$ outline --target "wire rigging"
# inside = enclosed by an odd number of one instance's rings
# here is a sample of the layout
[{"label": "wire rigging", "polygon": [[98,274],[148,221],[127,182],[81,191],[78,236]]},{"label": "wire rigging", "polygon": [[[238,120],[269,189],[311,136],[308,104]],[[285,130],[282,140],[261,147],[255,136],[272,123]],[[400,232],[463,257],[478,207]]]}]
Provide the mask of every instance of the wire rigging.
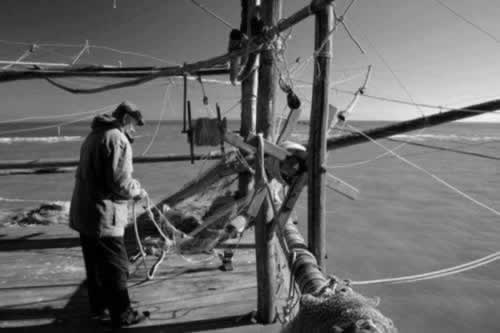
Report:
[{"label": "wire rigging", "polygon": [[148,145],[145,149],[142,154],[142,156],[145,156],[152,146],[159,132],[160,126],[167,109],[167,105],[169,101],[170,97],[170,82],[166,87],[163,99],[162,110],[154,133]]},{"label": "wire rigging", "polygon": [[433,0],[437,3],[442,7],[446,9],[450,12],[456,17],[473,27],[478,31],[484,34],[497,43],[500,43],[500,39],[491,33],[472,21],[461,14],[440,0]]},{"label": "wire rigging", "polygon": [[236,29],[231,24],[224,19],[218,15],[212,10],[201,4],[195,0],[190,0],[193,4],[201,9],[210,15],[215,18],[220,22],[226,26],[230,29]]},{"label": "wire rigging", "polygon": [[500,212],[493,208],[479,201],[441,178],[420,166],[398,154],[398,153],[382,144],[365,133],[361,130],[356,128],[351,125],[347,124],[347,126],[361,135],[367,138],[367,139],[383,149],[388,153],[394,156],[410,166],[426,174],[435,180],[458,194],[466,199],[479,206],[489,211],[495,215],[500,217]]},{"label": "wire rigging", "polygon": [[116,106],[116,104],[112,104],[114,105],[109,105],[101,108],[88,111],[82,114],[86,114],[91,113],[90,115],[86,115],[85,117],[78,118],[74,120],[63,122],[57,124],[44,126],[34,127],[22,129],[4,131],[0,132],[0,136],[7,134],[18,133],[28,132],[41,130],[59,128],[62,126],[74,123],[91,118],[92,117],[97,113],[102,113],[102,111],[111,109],[111,108]]}]

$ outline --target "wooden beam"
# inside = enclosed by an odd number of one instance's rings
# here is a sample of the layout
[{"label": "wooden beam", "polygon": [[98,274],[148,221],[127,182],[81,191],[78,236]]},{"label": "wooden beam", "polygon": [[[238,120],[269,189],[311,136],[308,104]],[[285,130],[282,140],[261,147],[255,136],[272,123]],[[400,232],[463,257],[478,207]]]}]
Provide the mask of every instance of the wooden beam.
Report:
[{"label": "wooden beam", "polygon": [[286,196],[280,208],[278,215],[273,222],[273,228],[282,230],[288,221],[301,194],[304,188],[307,184],[308,178],[306,173],[303,173],[296,177],[296,178],[289,188]]},{"label": "wooden beam", "polygon": [[[60,159],[48,159],[26,160],[14,160],[0,161],[0,170],[15,169],[36,169],[53,168],[76,167],[79,163],[79,159],[75,158],[62,158]],[[191,161],[191,155],[181,154],[171,154],[169,155],[148,156],[134,157],[133,161],[135,164],[154,163],[174,162]],[[214,152],[208,155],[199,154],[194,156],[195,160],[211,159],[212,160],[221,158],[221,154],[218,152]]]},{"label": "wooden beam", "polygon": [[276,283],[275,247],[275,233],[270,232],[268,223],[272,218],[267,200],[263,200],[267,195],[267,189],[265,189],[265,177],[263,139],[261,134],[258,135],[259,140],[258,151],[256,155],[256,164],[255,185],[264,190],[258,198],[262,199],[259,212],[255,220],[256,267],[257,273],[257,318],[261,323],[266,324],[272,323],[275,319],[276,315],[276,301],[275,297]]},{"label": "wooden beam", "polygon": [[[68,89],[73,93],[94,93],[137,85],[162,77],[177,76],[181,76],[186,73],[194,73],[200,70],[210,69],[214,67],[226,64],[231,58],[243,56],[246,52],[259,52],[265,41],[269,40],[277,34],[290,28],[326,6],[331,4],[334,0],[313,0],[310,4],[295,13],[289,17],[273,24],[269,25],[270,29],[265,32],[260,36],[256,36],[251,43],[248,49],[238,50],[221,55],[182,66],[164,67],[157,71],[131,80],[89,89]],[[73,71],[69,70],[52,72],[50,71],[32,70],[30,71],[2,71],[0,74],[0,82],[4,82],[16,80],[40,78],[44,79],[58,77],[87,76],[85,71]],[[115,71],[116,76],[121,73],[119,71]]]},{"label": "wooden beam", "polygon": [[[253,154],[257,152],[257,137],[253,135],[248,135],[248,141],[243,140],[242,136],[229,132],[224,132],[224,140],[234,146],[238,148],[246,153]],[[285,160],[289,156],[291,156],[291,153],[267,140],[263,140],[265,154],[269,155],[281,161]]]},{"label": "wooden beam", "polygon": [[236,175],[237,173],[245,171],[244,167],[236,160],[232,162],[222,162],[205,171],[203,175],[195,179],[180,190],[176,192],[160,202],[159,205],[166,204],[172,207],[178,203],[191,196],[204,190],[209,186],[225,177],[232,175]]},{"label": "wooden beam", "polygon": [[324,167],[326,159],[326,138],[328,126],[329,105],[328,101],[329,91],[330,69],[332,52],[331,38],[328,33],[333,29],[333,8],[331,4],[315,14],[315,51],[317,55],[314,64],[314,71],[313,92],[311,106],[310,131],[309,137],[307,166],[309,178],[308,185],[308,245],[321,268],[325,270],[326,244],[326,216],[325,212],[326,202],[325,192],[326,180],[326,171]]},{"label": "wooden beam", "polygon": [[496,111],[500,109],[500,99],[499,99],[469,106],[462,109],[457,109],[418,118],[364,131],[364,135],[359,133],[355,133],[334,138],[327,139],[327,150],[333,150],[367,142],[369,140],[367,136],[373,139],[379,139],[416,130],[423,128],[430,127],[453,121],[467,118],[490,112]]},{"label": "wooden beam", "polygon": [[289,139],[290,134],[292,133],[300,117],[301,113],[301,108],[297,108],[299,109],[294,109],[290,110],[290,112],[286,120],[282,130],[278,137],[276,141],[278,145],[279,144]]},{"label": "wooden beam", "polygon": [[[268,200],[264,200],[261,210],[256,219],[255,237],[256,245],[258,292],[258,307],[257,311],[259,321],[263,323],[270,323],[274,321],[276,317],[276,305],[275,301],[276,287],[276,273],[277,269],[275,260],[276,242],[275,232],[272,229],[272,211],[270,206]],[[261,51],[259,73],[258,95],[257,106],[257,118],[256,123],[257,129],[257,133],[262,133],[264,138],[273,142],[274,124],[274,117],[276,104],[275,95],[277,88],[278,80],[276,67],[274,63],[273,51],[269,45],[267,48]],[[282,0],[266,0],[261,3],[261,17],[265,27],[277,27],[281,16]],[[275,47],[280,47],[280,45],[275,45]],[[264,162],[262,155],[262,165]]]},{"label": "wooden beam", "polygon": [[[241,119],[240,134],[245,140],[249,134],[255,134],[256,126],[257,93],[258,71],[254,70],[248,75],[244,77],[241,83]],[[252,38],[251,24],[250,23],[256,8],[256,0],[241,0],[242,10],[240,31],[245,34],[246,34],[249,40]],[[246,173],[242,173],[239,180],[238,189],[239,194],[243,196],[247,195],[250,191],[253,185],[253,178],[251,174]],[[258,54],[257,57],[257,65],[258,63]]]},{"label": "wooden beam", "polygon": [[190,232],[188,236],[193,237],[210,226],[214,223],[218,221],[229,213],[234,210],[239,212],[242,205],[243,206],[248,202],[249,198],[247,197],[243,197],[233,202],[230,202],[217,209],[214,213],[206,218],[203,223]]},{"label": "wooden beam", "polygon": [[[154,79],[164,77],[183,77],[183,72],[182,67],[177,67],[177,71],[170,67],[155,67],[140,69],[131,69],[117,67],[115,68],[99,68],[99,70],[93,67],[73,70],[71,66],[66,69],[55,69],[47,70],[43,69],[27,70],[5,70],[0,73],[0,82],[5,82],[17,80],[56,78],[81,77],[127,79],[148,79],[154,75]],[[229,69],[201,69],[189,72],[189,75],[198,76],[211,76],[228,75]]]}]

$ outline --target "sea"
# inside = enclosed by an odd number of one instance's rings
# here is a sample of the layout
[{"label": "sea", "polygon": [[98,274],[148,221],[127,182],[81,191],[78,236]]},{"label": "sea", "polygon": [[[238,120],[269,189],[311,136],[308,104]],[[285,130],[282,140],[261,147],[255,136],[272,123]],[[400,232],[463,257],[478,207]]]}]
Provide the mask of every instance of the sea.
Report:
[{"label": "sea", "polygon": [[[390,139],[366,143],[329,152],[326,168],[332,179],[340,179],[359,191],[356,199],[352,200],[327,187],[327,273],[342,279],[365,281],[422,274],[460,265],[500,251],[500,123],[455,123],[394,136]],[[500,333],[500,260],[485,265],[453,275],[409,283],[361,285],[355,288],[367,297],[379,297],[382,312],[393,319],[401,333],[433,332],[446,333],[467,332]],[[0,155],[2,160],[34,160],[48,158],[77,158],[81,142],[89,130],[89,123],[78,123],[60,127],[52,123],[0,123]],[[9,214],[37,206],[42,201],[68,201],[74,184],[73,173],[0,176],[0,219],[8,219]],[[135,165],[134,174],[156,201],[173,193],[214,162],[198,161]],[[133,148],[134,155],[189,154],[189,147],[181,121],[151,122],[139,129]],[[298,226],[306,233],[307,217],[307,191],[303,192],[297,205]],[[386,125],[382,122],[351,122],[331,135]],[[298,142],[308,141],[308,126],[302,122],[292,135],[291,140]],[[216,151],[218,147],[195,147],[197,153]],[[228,127],[238,131],[239,122],[231,121]]]}]

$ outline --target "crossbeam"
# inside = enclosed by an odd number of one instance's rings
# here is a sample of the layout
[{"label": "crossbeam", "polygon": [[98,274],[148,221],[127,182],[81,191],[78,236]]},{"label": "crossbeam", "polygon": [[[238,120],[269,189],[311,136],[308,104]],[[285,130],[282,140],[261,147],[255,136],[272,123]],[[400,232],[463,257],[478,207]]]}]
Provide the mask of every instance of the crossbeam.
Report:
[{"label": "crossbeam", "polygon": [[486,113],[496,111],[500,109],[500,99],[497,99],[459,109],[456,109],[445,112],[417,118],[412,120],[404,121],[389,125],[364,131],[363,134],[359,133],[354,133],[334,138],[327,139],[327,150],[334,150],[364,143],[370,140],[369,138],[375,139],[379,139],[416,130],[462,119],[468,118]]},{"label": "crossbeam", "polygon": [[[14,160],[0,161],[0,170],[23,169],[37,169],[52,168],[75,167],[79,165],[79,159],[75,158],[62,158],[60,159],[48,159],[26,160]],[[134,157],[133,162],[137,164],[150,163],[176,162],[187,161],[191,161],[191,155],[185,154],[170,154],[168,155],[148,156]],[[220,159],[222,155],[218,152],[214,152],[208,155],[195,155],[194,160],[215,159]]]},{"label": "crossbeam", "polygon": [[[177,76],[181,76],[187,73],[194,73],[203,69],[209,69],[217,66],[226,65],[231,58],[244,56],[247,52],[252,53],[260,51],[267,40],[269,40],[277,34],[290,28],[294,25],[302,21],[333,2],[333,0],[313,0],[310,4],[285,19],[281,20],[274,26],[260,35],[253,38],[249,44],[248,48],[233,51],[222,55],[181,66],[164,67],[157,71],[146,75],[142,75],[131,80],[88,89],[65,89],[69,92],[74,93],[94,93],[138,85],[161,77]],[[65,77],[71,77],[86,76],[86,71],[81,69],[77,71],[69,69],[54,72],[39,70],[15,71],[0,71],[0,82],[6,82],[15,80],[41,78],[45,79],[59,77],[64,72]],[[113,75],[121,75],[121,71],[117,70]],[[101,77],[106,77],[103,73]],[[58,87],[64,89],[62,85]],[[115,77],[117,76],[106,76],[108,77]]]}]

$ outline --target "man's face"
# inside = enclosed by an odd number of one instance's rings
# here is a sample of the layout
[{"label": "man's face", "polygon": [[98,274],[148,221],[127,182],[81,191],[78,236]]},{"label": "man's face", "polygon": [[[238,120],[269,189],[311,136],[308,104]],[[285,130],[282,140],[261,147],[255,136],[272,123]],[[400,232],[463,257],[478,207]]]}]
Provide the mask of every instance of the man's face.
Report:
[{"label": "man's face", "polygon": [[124,132],[128,133],[130,135],[134,134],[136,132],[136,128],[138,121],[133,117],[128,114],[125,114],[123,120],[123,126]]}]

